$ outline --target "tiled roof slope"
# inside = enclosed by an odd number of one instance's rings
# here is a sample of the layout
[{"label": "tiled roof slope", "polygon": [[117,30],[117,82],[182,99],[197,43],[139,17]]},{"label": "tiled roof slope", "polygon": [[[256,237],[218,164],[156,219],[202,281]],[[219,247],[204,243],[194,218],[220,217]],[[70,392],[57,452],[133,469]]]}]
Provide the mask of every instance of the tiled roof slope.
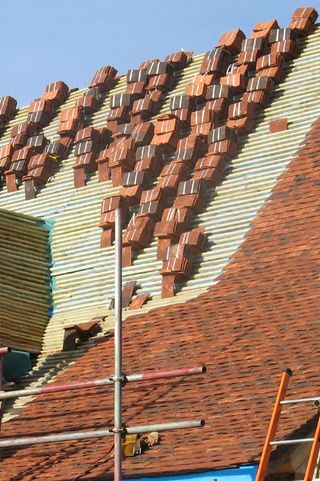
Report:
[{"label": "tiled roof slope", "polygon": [[[175,298],[163,301],[159,300],[161,288],[160,261],[155,260],[157,244],[155,240],[136,258],[133,265],[124,269],[124,281],[135,280],[141,285],[139,292],[150,292],[153,298],[147,307],[183,301],[198,294],[213,283],[241,242],[251,220],[270,193],[271,189],[312,122],[318,114],[318,102],[319,84],[315,80],[318,70],[320,31],[318,26],[315,32],[305,39],[299,39],[301,56],[285,65],[286,78],[284,83],[276,87],[269,106],[256,117],[258,127],[248,136],[241,136],[239,153],[232,163],[232,169],[215,191],[211,188],[206,210],[194,219],[194,226],[203,226],[209,238],[209,249],[196,259],[192,276]],[[45,335],[43,351],[55,351],[61,349],[63,334],[62,326],[75,321],[86,321],[96,315],[105,315],[106,298],[113,296],[113,248],[100,249],[100,230],[97,226],[100,216],[101,201],[104,196],[118,193],[118,189],[113,187],[109,181],[99,183],[97,174],[92,175],[85,187],[78,189],[73,188],[73,166],[75,159],[73,152],[62,162],[53,180],[42,189],[35,199],[25,201],[23,189],[9,194],[4,187],[0,193],[0,204],[5,208],[49,219],[53,225],[51,234],[53,287],[54,312]],[[180,94],[199,71],[203,55],[195,55],[191,64],[178,75],[177,84],[172,94]],[[286,116],[289,120],[289,130],[275,136],[268,135],[269,121],[280,116]],[[90,121],[95,128],[105,125],[106,114],[110,104],[110,95],[106,94],[102,107],[93,116]],[[50,140],[57,138],[58,109],[57,115],[43,131]],[[71,93],[63,108],[72,108],[84,90]],[[110,94],[125,93],[126,79],[123,75]],[[16,124],[27,118],[27,109],[21,109],[9,126]],[[169,112],[170,92],[161,112]],[[6,132],[1,141],[5,145],[9,139]],[[108,317],[108,325],[112,324],[112,315]]]},{"label": "tiled roof slope", "polygon": [[[192,227],[200,226],[204,228],[209,242],[209,248],[196,258],[191,278],[182,287],[174,298],[161,299],[159,295],[161,288],[160,261],[156,261],[157,244],[155,240],[138,255],[133,265],[124,269],[124,281],[136,280],[141,285],[137,293],[148,292],[153,297],[139,312],[146,312],[155,307],[181,303],[198,295],[215,283],[232,255],[242,242],[252,220],[269,195],[279,175],[291,159],[304,135],[318,115],[318,101],[320,85],[317,81],[320,43],[320,29],[318,25],[314,33],[298,40],[300,52],[298,58],[284,64],[285,81],[276,87],[265,110],[257,114],[255,130],[247,136],[240,136],[239,153],[232,161],[232,168],[216,189],[209,189],[206,210],[194,218]],[[50,235],[52,252],[53,298],[55,306],[44,336],[42,351],[35,368],[21,382],[21,386],[36,386],[53,380],[57,374],[73,362],[73,357],[60,351],[63,338],[63,326],[86,321],[95,316],[103,316],[107,313],[104,331],[113,325],[113,311],[106,311],[106,299],[113,295],[113,248],[100,249],[100,230],[97,226],[100,216],[101,201],[104,197],[119,192],[109,181],[98,183],[98,175],[93,174],[84,188],[75,189],[73,185],[73,166],[75,159],[73,149],[69,156],[62,161],[53,179],[42,188],[35,199],[26,200],[22,186],[17,192],[8,193],[5,187],[0,190],[0,205],[11,210],[45,218],[52,226]],[[174,89],[166,97],[160,113],[168,112],[172,95],[181,94],[199,71],[204,55],[194,55],[191,63],[181,71],[177,72],[177,82]],[[102,105],[88,121],[96,128],[104,126],[110,106],[110,95],[124,93],[127,87],[126,77],[122,76],[110,92],[104,95]],[[4,146],[9,140],[11,127],[27,119],[29,108],[21,108],[6,129],[0,143]],[[288,118],[289,130],[276,134],[269,135],[269,122],[284,116]],[[42,132],[52,140],[57,139],[57,128],[61,107],[57,107],[55,116]],[[72,108],[87,89],[72,92],[61,108]],[[29,399],[21,398],[14,403],[14,410],[5,416],[6,420],[17,412]],[[76,353],[76,357],[88,348],[85,344]]]},{"label": "tiled roof slope", "polygon": [[[253,223],[249,233],[216,285],[199,297],[184,304],[153,310],[148,315],[131,317],[124,325],[124,366],[126,372],[206,364],[209,370],[203,376],[178,380],[126,386],[124,398],[124,418],[127,424],[204,417],[207,423],[203,429],[163,434],[160,445],[151,449],[143,455],[125,461],[125,476],[199,471],[249,462],[257,458],[261,450],[281,370],[289,365],[296,373],[290,394],[296,396],[315,394],[316,387],[320,380],[318,367],[320,302],[319,298],[320,242],[320,121],[316,121],[299,152],[282,175],[270,198]],[[93,480],[111,478],[112,462],[112,441],[102,440],[44,446],[40,449],[30,447],[2,453],[1,472],[6,472],[6,481],[30,481],[34,479],[64,481],[74,479]],[[112,393],[106,389],[95,391],[53,395],[35,400],[21,413],[20,419],[6,423],[2,433],[4,437],[103,427],[112,423]],[[106,339],[91,349],[59,377],[60,382],[104,376],[112,371],[113,339]],[[291,407],[286,410],[287,418],[280,435],[292,433],[314,414],[305,407],[303,412]]]}]

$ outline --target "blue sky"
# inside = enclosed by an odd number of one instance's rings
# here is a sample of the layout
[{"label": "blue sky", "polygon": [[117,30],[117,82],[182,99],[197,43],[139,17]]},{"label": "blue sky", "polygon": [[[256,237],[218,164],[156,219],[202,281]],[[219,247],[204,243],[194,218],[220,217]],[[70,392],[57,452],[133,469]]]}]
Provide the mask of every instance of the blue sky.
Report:
[{"label": "blue sky", "polygon": [[151,58],[164,58],[167,54],[182,49],[203,52],[213,48],[221,33],[239,27],[248,34],[256,22],[276,18],[282,27],[287,25],[295,8],[299,6],[313,5],[320,11],[320,0],[311,3],[293,0],[124,0],[117,1],[102,0],[2,0],[0,7],[1,29],[1,71],[0,96],[9,94],[15,97],[21,107],[40,96],[46,84],[56,80],[63,80],[71,87],[84,87],[90,80],[96,70],[104,65],[113,64],[121,74],[132,68],[137,67],[141,61]]}]

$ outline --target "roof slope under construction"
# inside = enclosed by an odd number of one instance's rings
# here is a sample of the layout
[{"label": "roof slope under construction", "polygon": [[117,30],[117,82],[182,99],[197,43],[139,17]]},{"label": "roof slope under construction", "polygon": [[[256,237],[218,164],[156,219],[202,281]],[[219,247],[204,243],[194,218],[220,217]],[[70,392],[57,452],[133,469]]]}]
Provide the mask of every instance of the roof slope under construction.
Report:
[{"label": "roof slope under construction", "polygon": [[[294,388],[288,395],[294,397],[314,395],[314,388],[319,381],[318,364],[319,351],[317,331],[320,308],[318,295],[320,259],[319,254],[320,229],[318,212],[320,206],[319,165],[320,125],[318,120],[308,136],[304,146],[282,175],[272,195],[255,220],[244,242],[225,270],[218,283],[200,296],[181,305],[155,309],[147,314],[132,317],[124,323],[124,369],[126,373],[148,370],[206,364],[208,370],[205,375],[179,380],[154,381],[144,386],[128,384],[124,396],[124,419],[127,424],[141,424],[190,418],[204,417],[207,425],[198,431],[163,433],[160,445],[137,457],[124,460],[125,476],[150,475],[205,470],[251,462],[256,459],[262,446],[280,373],[284,366],[290,366],[296,373]],[[45,398],[34,399],[16,419],[4,424],[2,436],[23,436],[104,427],[113,423],[112,393],[108,387],[86,392],[47,394]],[[81,475],[81,479],[106,479],[112,475],[112,458],[107,454],[112,448],[112,440],[90,441],[62,443],[39,450],[32,447],[2,451],[1,469],[8,473],[8,479],[19,479],[22,473],[42,479],[65,480],[66,470],[70,480]],[[60,383],[105,376],[113,370],[113,338],[99,341],[56,379]],[[314,415],[314,411],[295,407],[287,410],[282,435],[290,433]]]},{"label": "roof slope under construction", "polygon": [[[279,175],[289,162],[306,132],[318,115],[319,86],[316,82],[320,33],[318,28],[315,33],[299,41],[301,52],[298,58],[285,64],[285,81],[276,87],[268,106],[256,115],[256,126],[253,132],[239,137],[239,152],[232,161],[232,169],[215,189],[208,189],[208,200],[204,210],[192,218],[192,226],[204,227],[208,240],[208,249],[195,259],[191,278],[182,285],[174,298],[164,299],[160,298],[162,277],[159,273],[163,262],[156,260],[157,244],[155,238],[146,248],[139,252],[131,267],[124,268],[124,281],[137,281],[139,288],[136,294],[149,293],[152,297],[146,308],[184,301],[197,295],[215,282],[232,255],[242,242],[252,220],[269,195]],[[102,198],[119,193],[119,187],[113,187],[111,181],[99,182],[97,173],[91,176],[85,187],[77,189],[73,187],[73,165],[75,158],[73,149],[69,156],[61,164],[53,179],[42,188],[35,199],[25,200],[25,193],[22,187],[16,192],[7,193],[5,185],[0,192],[0,207],[44,218],[51,224],[52,283],[54,310],[44,340],[43,350],[47,353],[61,348],[63,336],[62,326],[74,322],[89,321],[93,316],[105,315],[106,300],[113,295],[113,247],[100,249],[101,230],[97,228],[99,222]],[[184,68],[179,75],[175,89],[167,95],[160,113],[169,112],[170,97],[181,93],[199,71],[203,55],[195,55],[190,65]],[[102,106],[92,117],[92,125],[96,127],[103,126],[110,106],[110,96],[125,91],[127,85],[125,77],[121,77],[116,86],[106,97]],[[286,116],[290,129],[277,134],[269,135],[269,122]],[[43,129],[44,135],[52,140],[56,139],[60,107],[56,115],[48,126]],[[10,123],[9,127],[19,124],[27,119],[29,108],[22,108]],[[85,90],[72,92],[62,108],[72,107]],[[10,139],[10,127],[1,138],[1,145],[6,145]],[[106,327],[112,326],[112,313],[107,316]]]},{"label": "roof slope under construction", "polygon": [[[161,169],[148,186],[150,191],[160,185],[171,203],[188,202],[185,183],[202,175],[205,197],[195,210],[190,203],[191,221],[186,230],[201,227],[208,241],[205,249],[193,251],[191,271],[185,277],[174,277],[174,296],[160,297],[172,287],[163,272],[167,265],[157,258],[160,243],[154,238],[142,248],[138,246],[123,271],[124,281],[138,282],[137,294],[149,294],[152,299],[124,323],[124,371],[128,373],[205,364],[209,368],[205,375],[172,381],[150,382],[149,386],[129,385],[125,387],[123,416],[127,425],[186,419],[206,418],[206,426],[199,431],[163,433],[160,443],[140,456],[124,460],[125,476],[140,476],[210,470],[255,462],[260,454],[281,369],[288,366],[297,372],[293,394],[314,395],[313,386],[320,380],[317,371],[318,348],[317,322],[320,312],[320,304],[316,294],[319,284],[319,155],[320,137],[319,108],[320,86],[318,81],[320,41],[320,29],[318,25],[310,35],[298,38],[299,51],[276,67],[267,67],[264,76],[281,74],[266,106],[250,117],[250,101],[238,106],[243,94],[252,100],[251,92],[235,87],[224,117],[215,124],[203,105],[204,97],[202,93],[200,111],[212,121],[180,130],[182,139],[197,134],[206,149],[205,162],[227,161],[221,172],[212,168],[202,170],[193,165],[186,168],[178,186],[167,188],[162,175],[164,168],[173,169],[180,139],[172,137],[169,151],[165,150]],[[76,144],[60,163],[50,180],[36,192],[36,197],[28,199],[31,177],[26,176],[17,189],[9,173],[0,191],[0,208],[46,219],[50,232],[53,313],[45,332],[38,364],[20,385],[34,387],[50,381],[61,383],[107,376],[113,372],[113,338],[109,331],[113,325],[113,310],[106,311],[106,305],[113,295],[114,246],[101,248],[100,242],[108,239],[99,227],[102,199],[117,196],[123,187],[115,182],[117,171],[111,180],[101,181],[101,170],[85,176],[85,186],[75,188],[74,183],[83,181],[74,168],[78,158]],[[105,428],[113,423],[112,393],[107,387],[85,392],[52,394],[34,399],[22,398],[7,404],[1,437],[17,437],[67,431]],[[6,472],[10,481],[41,479],[61,481],[109,479],[112,475],[112,442],[108,439],[94,441],[67,442],[37,450],[32,447],[1,450],[0,472]],[[162,131],[183,112],[172,114],[172,97],[188,92],[196,98],[207,74],[198,79],[204,60],[210,62],[210,55],[189,55],[187,64],[174,71],[175,85],[164,94],[161,109],[150,119],[160,133],[154,142],[163,142]],[[70,352],[61,352],[65,326],[88,321],[96,316],[105,316],[101,334]],[[266,60],[247,59],[239,31],[234,32],[242,47],[232,52],[234,64],[225,77],[236,75],[232,81],[251,82],[259,62],[271,62],[270,45],[266,49]],[[104,127],[115,94],[124,94],[131,88],[126,77],[121,76],[104,96],[102,104],[85,119],[85,126]],[[75,106],[87,89],[70,92],[42,133],[52,141],[59,139],[62,111]],[[314,415],[289,408],[283,435],[289,435]],[[18,110],[1,137],[0,146],[9,145],[11,128],[28,119],[30,106]],[[237,132],[237,149],[234,134],[219,142],[213,129],[224,122]],[[128,210],[131,214],[141,208],[144,193],[139,194]],[[262,23],[253,37],[263,34],[275,21]],[[163,206],[160,201],[152,215],[158,220],[163,219]],[[206,128],[210,128],[212,143],[204,141]],[[234,154],[220,152],[223,141]],[[220,76],[214,85],[222,86]]]}]

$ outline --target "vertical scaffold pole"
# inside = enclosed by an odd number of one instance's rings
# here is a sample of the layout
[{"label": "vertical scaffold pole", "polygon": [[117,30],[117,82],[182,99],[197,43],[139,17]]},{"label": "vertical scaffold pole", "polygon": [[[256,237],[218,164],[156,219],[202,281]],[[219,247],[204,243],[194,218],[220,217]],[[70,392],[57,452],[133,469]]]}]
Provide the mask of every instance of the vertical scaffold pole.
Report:
[{"label": "vertical scaffold pole", "polygon": [[[9,348],[0,346],[0,394],[3,388],[3,369],[4,357],[11,349]],[[3,412],[3,403],[6,401],[1,401],[0,399],[0,437],[1,435],[1,431]]]},{"label": "vertical scaffold pole", "polygon": [[121,210],[116,208],[115,215],[115,315],[114,338],[115,357],[114,402],[114,481],[122,481],[122,375],[123,377],[122,368],[122,225]]},{"label": "vertical scaffold pole", "polygon": [[[3,355],[0,354],[0,394],[2,390],[3,378]],[[5,402],[0,400],[0,437],[1,435],[2,420],[3,414],[3,403]]]}]

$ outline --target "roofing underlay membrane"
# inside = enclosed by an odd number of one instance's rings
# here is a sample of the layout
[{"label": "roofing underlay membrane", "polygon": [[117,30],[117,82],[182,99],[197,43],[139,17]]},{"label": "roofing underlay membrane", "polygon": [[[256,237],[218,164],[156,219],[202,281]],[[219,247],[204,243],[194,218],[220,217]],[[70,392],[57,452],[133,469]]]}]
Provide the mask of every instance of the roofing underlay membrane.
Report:
[{"label": "roofing underlay membrane", "polygon": [[[316,212],[319,207],[318,123],[306,137],[317,118],[320,88],[317,80],[320,42],[320,29],[298,39],[299,55],[293,60],[285,59],[282,79],[275,88],[266,107],[255,113],[253,130],[238,137],[238,150],[218,184],[206,183],[206,204],[193,215],[189,228],[203,227],[209,244],[203,252],[192,256],[192,273],[185,281],[176,283],[176,295],[161,299],[163,262],[157,259],[158,241],[154,238],[144,249],[136,251],[132,265],[123,269],[124,281],[137,281],[137,294],[149,293],[152,299],[124,324],[124,360],[126,372],[206,364],[209,372],[196,380],[163,381],[146,386],[126,388],[124,399],[124,417],[128,424],[180,419],[204,417],[207,425],[199,431],[164,433],[159,445],[136,457],[124,460],[125,476],[160,475],[212,470],[256,461],[261,449],[281,369],[287,365],[297,370],[294,390],[314,394],[312,385],[317,381],[316,317],[320,306],[315,296],[318,280],[319,257],[317,251],[318,232]],[[26,200],[24,184],[15,192],[8,192],[4,185],[0,192],[0,207],[45,219],[50,225],[53,313],[46,330],[37,366],[22,382],[22,386],[35,386],[54,381],[59,383],[104,376],[113,371],[113,341],[102,334],[113,326],[113,311],[106,311],[106,306],[113,294],[113,246],[100,248],[101,230],[99,226],[102,199],[119,193],[120,186],[113,186],[111,180],[100,182],[97,172],[90,173],[84,187],[74,188],[75,148],[62,160],[53,177],[39,189],[35,198]],[[2,434],[6,437],[33,434],[105,427],[112,422],[112,399],[104,388],[84,393],[51,395],[45,399],[20,399],[7,406]],[[8,473],[8,480],[54,479],[58,481],[110,479],[112,470],[112,442],[99,439],[95,444],[85,441],[46,446],[37,451],[30,447],[1,452],[0,469]],[[61,352],[65,325],[90,321],[95,316],[105,316],[101,334],[68,353]],[[157,115],[170,112],[170,98],[182,93],[200,71],[204,56],[196,54],[188,65],[174,73],[176,84],[165,96],[161,109],[150,119],[158,125]],[[127,78],[121,75],[114,87],[106,94],[98,110],[85,119],[94,128],[104,127],[112,96],[127,91]],[[51,140],[59,138],[57,133],[60,111],[73,107],[86,89],[72,92],[42,133]],[[283,434],[287,435],[311,419],[314,413],[299,412],[289,420]],[[27,107],[19,110],[0,140],[1,146],[9,143],[11,127],[28,119]],[[288,129],[270,133],[270,121],[287,119]],[[164,156],[164,164],[172,163],[174,150]],[[233,97],[233,103],[241,99],[240,95]],[[192,168],[188,178],[194,175]]]}]

